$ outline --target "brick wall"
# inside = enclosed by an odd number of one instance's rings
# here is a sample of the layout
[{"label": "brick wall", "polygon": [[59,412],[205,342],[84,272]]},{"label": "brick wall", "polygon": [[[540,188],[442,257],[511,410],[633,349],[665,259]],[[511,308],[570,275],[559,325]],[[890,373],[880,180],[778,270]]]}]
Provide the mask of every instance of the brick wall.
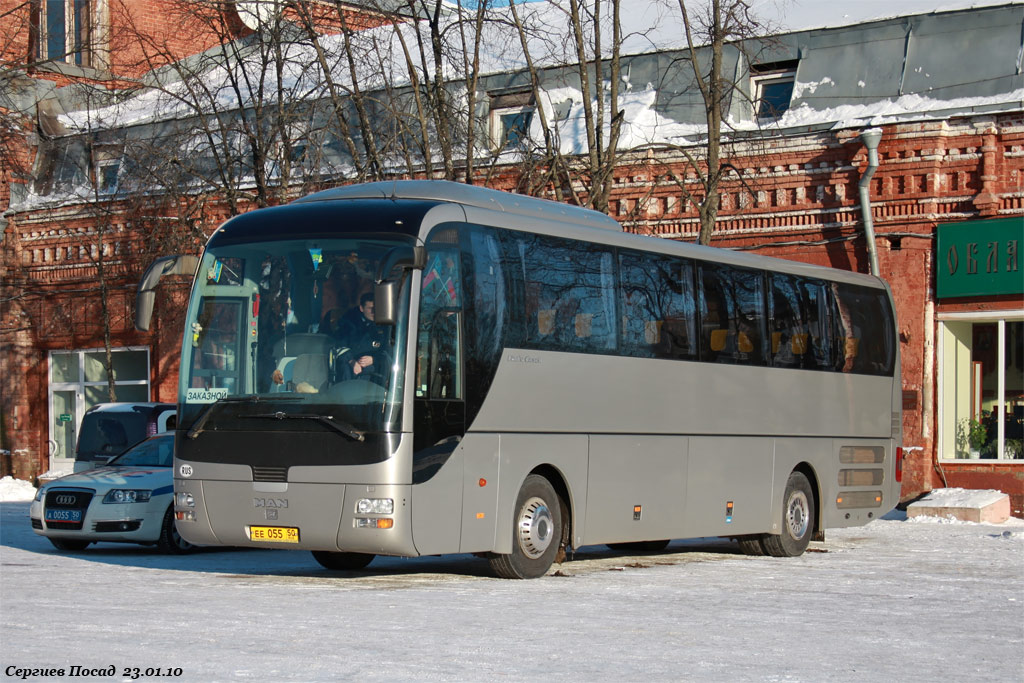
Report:
[{"label": "brick wall", "polygon": [[[886,126],[880,150],[880,165],[871,184],[871,199],[881,271],[894,290],[901,342],[904,402],[904,442],[911,450],[905,464],[904,496],[907,500],[944,483],[934,460],[936,419],[935,364],[926,345],[927,307],[933,304],[934,235],[936,223],[994,215],[1024,215],[1024,116],[1017,115]],[[752,194],[736,183],[726,183],[721,220],[712,244],[867,273],[868,260],[856,187],[866,164],[865,150],[852,130],[761,142],[757,149],[741,150],[734,160],[743,170]],[[17,315],[15,308],[36,310],[44,318],[76,304],[62,289],[84,286],[94,275],[80,249],[89,233],[88,221],[70,209],[61,214],[38,212],[15,216],[11,253],[29,282],[52,285],[3,315]],[[667,153],[626,159],[617,173],[611,211],[630,231],[694,241],[699,227],[696,211],[687,205],[671,172],[685,180],[688,171],[681,159]],[[12,408],[21,406],[21,429],[16,430],[22,471],[37,469],[46,461],[45,349],[100,345],[86,333],[46,338],[32,325],[21,337],[20,362],[30,381],[4,390],[4,419],[9,423]],[[152,345],[154,399],[172,400],[176,393],[176,364],[182,324],[168,315],[182,309],[185,285],[160,297],[155,331],[142,338],[128,322],[116,334],[117,343]],[[1004,480],[1003,489],[1020,485],[1019,466],[1010,464],[992,469],[992,476],[971,475],[974,482]],[[962,304],[971,310],[1024,307],[1024,303],[1006,299]],[[501,189],[514,188],[519,180],[513,168],[492,174],[490,184]],[[129,290],[142,265],[111,263]],[[115,230],[111,235],[130,243],[133,235]]]}]

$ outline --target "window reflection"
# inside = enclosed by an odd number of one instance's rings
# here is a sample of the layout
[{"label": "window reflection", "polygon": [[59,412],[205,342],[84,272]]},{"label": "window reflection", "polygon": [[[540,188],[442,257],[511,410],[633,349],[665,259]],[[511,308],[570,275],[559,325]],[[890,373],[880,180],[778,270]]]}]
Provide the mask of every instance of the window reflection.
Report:
[{"label": "window reflection", "polygon": [[616,349],[616,337],[613,257],[610,249],[600,249],[594,245],[536,235],[516,235],[511,237],[523,265],[523,281],[525,292],[526,343],[531,346],[566,351],[589,352],[607,351]]},{"label": "window reflection", "polygon": [[764,356],[762,343],[764,338],[763,279],[762,272],[702,262],[700,267],[701,349],[701,360],[713,362],[752,364],[762,364]]},{"label": "window reflection", "polygon": [[620,270],[623,339],[622,350],[625,355],[677,359],[695,359],[697,351],[695,330],[696,320],[693,290],[693,266],[689,260],[624,251],[620,253]]},{"label": "window reflection", "polygon": [[814,369],[828,369],[832,363],[828,345],[825,283],[796,276],[776,273],[772,275],[772,288],[770,302],[770,356],[774,367]]}]

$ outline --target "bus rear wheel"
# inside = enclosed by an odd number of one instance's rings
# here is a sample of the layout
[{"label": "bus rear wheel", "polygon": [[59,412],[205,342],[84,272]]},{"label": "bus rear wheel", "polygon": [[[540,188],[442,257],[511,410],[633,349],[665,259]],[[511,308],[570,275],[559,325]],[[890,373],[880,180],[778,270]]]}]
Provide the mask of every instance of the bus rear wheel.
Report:
[{"label": "bus rear wheel", "polygon": [[376,556],[373,554],[343,552],[311,551],[315,560],[326,569],[338,571],[347,571],[363,569],[371,563]]},{"label": "bus rear wheel", "polygon": [[499,578],[518,579],[536,578],[544,575],[552,565],[563,539],[562,505],[554,489],[545,477],[531,473],[526,479],[517,497],[513,518],[512,554],[488,554],[491,569]]},{"label": "bus rear wheel", "polygon": [[767,555],[778,557],[795,557],[804,553],[814,532],[815,520],[815,497],[808,479],[803,473],[795,471],[790,474],[783,499],[781,533],[766,535],[760,540]]},{"label": "bus rear wheel", "polygon": [[762,534],[757,534],[739,537],[736,539],[743,554],[750,556],[762,556],[766,554],[762,541],[766,535]]}]

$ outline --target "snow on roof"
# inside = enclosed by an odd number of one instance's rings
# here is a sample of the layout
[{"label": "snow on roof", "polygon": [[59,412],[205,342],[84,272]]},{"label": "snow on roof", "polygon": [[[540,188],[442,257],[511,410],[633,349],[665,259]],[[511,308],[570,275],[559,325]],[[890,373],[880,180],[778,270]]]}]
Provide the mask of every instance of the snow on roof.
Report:
[{"label": "snow on roof", "polygon": [[[752,12],[775,35],[815,28],[834,28],[894,17],[997,6],[1024,6],[1024,0],[952,0],[937,3],[929,0],[752,0]],[[165,85],[142,92],[114,106],[69,112],[61,121],[72,131],[135,125],[153,121],[187,117],[199,114],[184,85],[175,81],[172,70],[164,70]],[[401,44],[415,46],[418,27],[409,23],[375,28],[356,34],[356,42],[364,52],[358,57],[359,85],[363,92],[408,83],[407,63]],[[632,2],[623,13],[623,53],[636,55],[685,47],[681,18],[675,2]],[[558,2],[535,2],[519,6],[520,17],[529,32],[528,46],[536,67],[570,64],[576,59],[564,34],[568,27],[567,10]],[[948,97],[911,95],[908,99],[838,107],[817,107],[794,111],[780,123],[798,125],[974,106],[973,102],[961,100],[951,105]],[[285,44],[286,67],[279,82],[274,69],[267,69],[261,82],[265,93],[272,95],[279,87],[297,101],[324,96],[323,77],[318,68],[313,46],[304,41]],[[517,72],[527,67],[519,37],[511,25],[511,11],[506,7],[492,10],[493,16],[508,20],[486,23],[481,56],[482,73],[491,75]],[[203,88],[210,100],[202,104],[211,112],[250,106],[259,96],[253,93],[239,102],[232,81],[240,71],[265,70],[254,47],[240,63],[224,64],[223,60],[209,59],[202,76]],[[321,36],[323,50],[336,57],[333,79],[344,89],[350,82],[341,36]],[[794,92],[796,98],[815,85],[798,83]],[[446,65],[446,76],[454,80],[458,77],[453,63]],[[626,82],[624,86],[638,96],[645,89]],[[1020,102],[1019,91],[999,99]],[[700,8],[693,0],[687,4],[692,13]],[[652,111],[640,118],[652,119],[661,116]],[[646,91],[656,90],[648,83]]]}]

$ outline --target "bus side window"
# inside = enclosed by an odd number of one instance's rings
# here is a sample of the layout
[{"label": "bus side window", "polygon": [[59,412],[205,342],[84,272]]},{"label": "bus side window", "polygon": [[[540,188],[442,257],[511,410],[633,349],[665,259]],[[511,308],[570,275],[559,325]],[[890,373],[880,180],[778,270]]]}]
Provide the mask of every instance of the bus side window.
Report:
[{"label": "bus side window", "polygon": [[693,288],[693,264],[690,260],[622,250],[619,255],[619,267],[621,287],[622,338],[621,347],[623,355],[638,357],[652,357],[691,360],[696,358],[697,350],[696,319]]},{"label": "bus side window", "polygon": [[416,396],[422,398],[445,399],[462,399],[462,345],[461,324],[463,300],[459,251],[444,245],[433,246],[428,242],[430,251],[422,277],[417,350],[417,375]]},{"label": "bus side window", "polygon": [[842,372],[879,375],[891,375],[894,367],[895,350],[893,315],[884,291],[833,282],[833,315],[834,345],[836,356],[835,370]]},{"label": "bus side window", "polygon": [[558,351],[599,353],[614,351],[617,345],[617,326],[615,320],[615,299],[614,262],[612,251],[572,240],[559,239],[536,235],[519,235],[510,238],[519,242],[523,266],[525,301],[526,343],[534,348]]},{"label": "bus side window", "polygon": [[510,297],[505,278],[506,271],[511,269],[495,230],[481,226],[472,226],[468,232],[467,251],[463,253],[464,289],[467,300],[465,318],[466,340],[465,387],[467,403],[467,420],[471,421],[488,390],[501,356],[502,351],[509,339],[508,326],[510,315],[508,302]]},{"label": "bus side window", "polygon": [[793,275],[774,273],[771,277],[770,314],[769,323],[771,364],[775,367],[818,369],[829,370],[828,335],[824,323],[827,318],[824,311],[825,292],[823,283]]},{"label": "bus side window", "polygon": [[764,363],[765,314],[764,309],[764,274],[760,271],[708,263],[701,263],[699,267],[701,327],[701,360],[712,362],[752,365],[760,365]]}]

